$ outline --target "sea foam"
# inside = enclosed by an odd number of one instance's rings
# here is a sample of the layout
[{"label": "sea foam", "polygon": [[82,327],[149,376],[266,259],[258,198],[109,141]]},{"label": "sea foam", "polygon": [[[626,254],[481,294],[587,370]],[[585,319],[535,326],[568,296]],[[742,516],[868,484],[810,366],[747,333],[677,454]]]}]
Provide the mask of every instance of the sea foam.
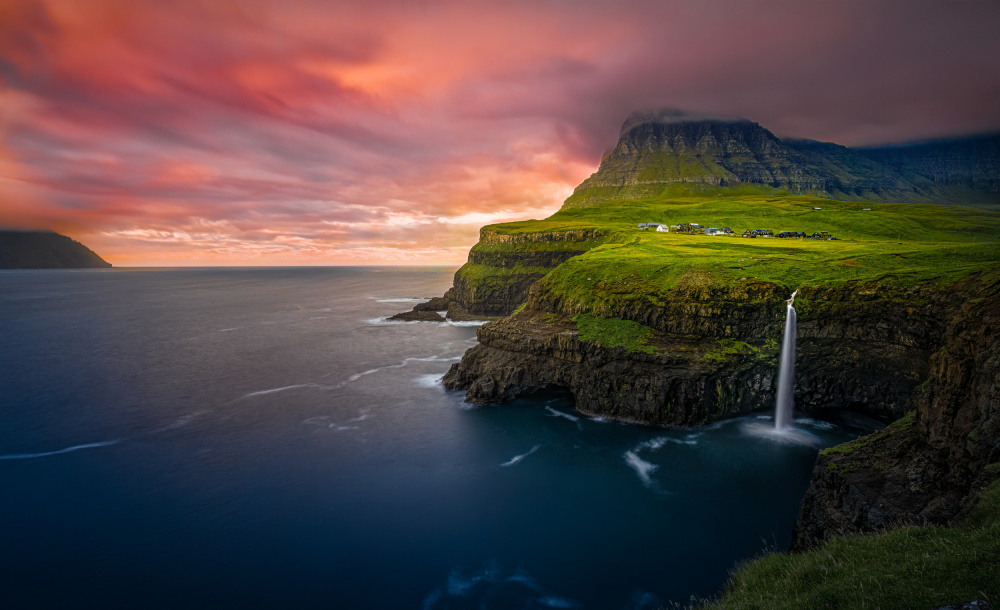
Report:
[{"label": "sea foam", "polygon": [[517,464],[530,455],[537,451],[542,445],[535,445],[527,452],[513,457],[509,460],[505,462],[500,465],[502,467],[509,467]]},{"label": "sea foam", "polygon": [[76,445],[57,450],[47,452],[15,454],[0,455],[0,460],[14,460],[40,458],[69,453],[85,449],[98,448],[114,445],[119,443],[121,439]]},{"label": "sea foam", "polygon": [[650,475],[654,471],[659,467],[642,459],[634,451],[626,451],[624,455],[625,462],[634,470],[645,485],[649,486],[652,482]]},{"label": "sea foam", "polygon": [[548,406],[544,407],[548,413],[552,416],[557,417],[561,417],[569,420],[573,422],[578,422],[579,418],[574,416],[552,408]]}]

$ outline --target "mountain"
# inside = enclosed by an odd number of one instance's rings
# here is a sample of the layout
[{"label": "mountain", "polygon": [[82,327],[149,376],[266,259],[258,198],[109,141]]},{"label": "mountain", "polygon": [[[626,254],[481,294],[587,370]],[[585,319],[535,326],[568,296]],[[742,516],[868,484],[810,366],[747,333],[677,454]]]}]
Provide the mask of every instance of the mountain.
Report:
[{"label": "mountain", "polygon": [[49,231],[24,231],[0,230],[0,269],[43,269],[66,268],[107,268],[112,266],[91,250],[82,244],[68,237]]},{"label": "mountain", "polygon": [[854,149],[835,144],[806,140],[783,140],[749,119],[695,115],[676,110],[663,110],[631,114],[623,124],[616,147],[604,157],[598,170],[576,188],[566,202],[566,207],[582,207],[605,201],[658,196],[668,185],[680,183],[721,187],[745,184],[762,185],[795,193],[849,201],[883,201],[969,205],[1000,205],[1000,134],[901,146]]}]

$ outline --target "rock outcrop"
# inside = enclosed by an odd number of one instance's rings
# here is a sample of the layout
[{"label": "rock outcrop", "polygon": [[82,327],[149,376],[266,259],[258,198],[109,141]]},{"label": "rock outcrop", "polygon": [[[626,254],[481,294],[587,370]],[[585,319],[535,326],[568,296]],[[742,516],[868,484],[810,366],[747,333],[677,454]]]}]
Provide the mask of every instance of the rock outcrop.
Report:
[{"label": "rock outcrop", "polygon": [[938,525],[946,524],[968,507],[972,495],[986,482],[987,466],[1000,460],[1000,285],[994,284],[968,299],[956,294],[958,305],[954,314],[942,320],[944,331],[939,348],[930,356],[928,378],[916,391],[911,402],[913,413],[883,431],[822,452],[815,466],[813,480],[803,502],[794,539],[794,549],[811,547],[833,536],[872,531],[903,524]]},{"label": "rock outcrop", "polygon": [[[774,401],[777,349],[785,313],[784,302],[791,290],[768,283],[747,281],[736,287],[711,289],[680,286],[659,304],[622,301],[617,308],[593,313],[638,323],[651,328],[650,353],[606,348],[580,339],[572,316],[583,312],[540,283],[532,288],[525,310],[510,318],[479,328],[479,343],[444,377],[447,388],[464,390],[472,403],[503,402],[553,385],[568,388],[581,412],[655,425],[697,425],[763,408]],[[928,377],[935,354],[945,342],[948,326],[967,299],[973,299],[983,291],[976,276],[948,286],[899,287],[890,282],[848,283],[837,288],[803,287],[799,289],[798,367],[795,405],[805,412],[850,408],[890,422],[916,406],[915,394]]]},{"label": "rock outcrop", "polygon": [[430,314],[436,311],[447,311],[448,318],[455,320],[490,320],[508,315],[527,300],[529,288],[555,267],[601,243],[607,234],[598,230],[574,230],[554,232],[502,233],[485,226],[480,232],[480,240],[470,251],[467,263],[456,272],[453,285],[444,296],[429,303],[417,305],[414,310],[392,316],[397,320],[441,320],[440,316],[433,318]]}]

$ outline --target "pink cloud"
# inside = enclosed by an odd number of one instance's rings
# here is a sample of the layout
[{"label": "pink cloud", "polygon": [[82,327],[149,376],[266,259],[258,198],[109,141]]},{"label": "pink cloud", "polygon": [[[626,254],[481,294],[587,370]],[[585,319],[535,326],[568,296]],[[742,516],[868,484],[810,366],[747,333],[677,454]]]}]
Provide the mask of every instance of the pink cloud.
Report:
[{"label": "pink cloud", "polygon": [[667,105],[752,118],[782,135],[830,140],[850,145],[898,141],[1000,129],[1000,40],[994,35],[1000,4],[974,2],[864,3],[711,2],[464,3],[176,2],[97,0],[85,3],[10,1],[0,6],[0,100],[6,112],[0,127],[0,224],[63,229],[119,264],[304,264],[380,262],[461,263],[481,223],[549,214],[594,169],[630,111]]}]

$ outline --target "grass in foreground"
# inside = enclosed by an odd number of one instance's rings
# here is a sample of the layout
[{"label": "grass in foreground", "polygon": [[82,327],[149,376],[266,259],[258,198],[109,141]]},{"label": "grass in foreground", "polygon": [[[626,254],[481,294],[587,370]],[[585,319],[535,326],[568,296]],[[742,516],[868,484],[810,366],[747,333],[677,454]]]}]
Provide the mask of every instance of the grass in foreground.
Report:
[{"label": "grass in foreground", "polygon": [[928,609],[957,602],[981,599],[996,605],[1000,600],[1000,482],[996,481],[979,495],[976,508],[962,525],[950,528],[905,528],[886,533],[833,539],[818,549],[802,554],[773,553],[743,564],[734,573],[722,597],[706,608],[719,609],[765,609],[770,610],[816,608],[901,610]]}]

